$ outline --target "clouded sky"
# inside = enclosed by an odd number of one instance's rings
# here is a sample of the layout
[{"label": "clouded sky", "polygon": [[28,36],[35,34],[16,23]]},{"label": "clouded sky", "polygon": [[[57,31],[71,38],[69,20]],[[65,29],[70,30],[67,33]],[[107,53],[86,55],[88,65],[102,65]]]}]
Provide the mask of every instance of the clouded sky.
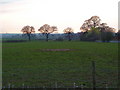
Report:
[{"label": "clouded sky", "polygon": [[88,19],[92,16],[96,15],[100,17],[101,19],[101,23],[106,23],[111,27],[118,29],[118,1],[120,0],[0,0],[0,32],[7,33],[5,32],[12,33],[21,33],[20,30],[21,30],[23,26],[28,25],[33,26],[35,27],[35,31],[38,32],[39,27],[40,27],[44,24],[48,24],[52,26],[57,26],[59,31],[57,32],[62,32],[66,27],[70,27],[74,29],[75,32],[80,32],[80,28],[84,21]]}]

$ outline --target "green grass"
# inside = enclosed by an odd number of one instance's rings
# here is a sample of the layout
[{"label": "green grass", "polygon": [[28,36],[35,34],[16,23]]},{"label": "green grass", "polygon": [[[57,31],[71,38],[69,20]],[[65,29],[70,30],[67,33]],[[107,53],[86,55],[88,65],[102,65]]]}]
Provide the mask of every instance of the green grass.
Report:
[{"label": "green grass", "polygon": [[[9,83],[13,84],[17,87],[21,86],[24,82],[25,85],[35,86],[33,85],[40,86],[54,86],[54,82],[58,82],[58,86],[59,85],[73,86],[72,82],[76,82],[78,85],[82,83],[85,83],[87,87],[92,87],[92,68],[91,61],[95,61],[96,65],[96,77],[97,87],[104,87],[105,85],[101,83],[107,82],[110,88],[111,87],[117,87],[118,73],[118,65],[117,67],[118,61],[118,44],[116,43],[105,43],[85,42],[73,42],[75,41],[69,42],[51,42],[53,41],[48,42],[44,42],[32,41],[33,42],[9,43],[3,43],[3,48],[2,55],[3,61],[2,59],[3,79],[3,86],[5,86]],[[42,52],[38,50],[40,49],[65,49],[63,48],[76,49],[80,49],[76,51],[54,51]]]}]

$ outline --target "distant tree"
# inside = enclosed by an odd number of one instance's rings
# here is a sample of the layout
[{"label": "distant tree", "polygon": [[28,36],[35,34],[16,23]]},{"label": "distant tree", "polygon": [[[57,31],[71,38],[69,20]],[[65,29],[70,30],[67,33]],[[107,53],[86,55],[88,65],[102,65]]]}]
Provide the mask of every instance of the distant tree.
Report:
[{"label": "distant tree", "polygon": [[100,24],[99,28],[100,32],[104,32],[107,25],[107,23],[103,23],[101,24]]},{"label": "distant tree", "polygon": [[68,35],[68,38],[70,42],[71,40],[71,34],[73,33],[73,29],[69,27],[68,27],[62,31],[64,32],[64,33]]},{"label": "distant tree", "polygon": [[107,23],[103,23],[99,25],[101,26],[97,27],[99,28],[101,32],[111,32],[115,33],[115,28],[114,28],[107,26]]},{"label": "distant tree", "polygon": [[113,33],[111,32],[102,32],[101,35],[101,40],[104,42],[108,42],[113,39]]},{"label": "distant tree", "polygon": [[101,23],[99,27],[101,34],[101,40],[104,42],[108,42],[113,39],[115,33],[115,29],[111,27],[107,26],[107,24],[106,23],[102,23],[102,25]]},{"label": "distant tree", "polygon": [[81,33],[82,34],[81,32],[77,32],[77,34],[79,38],[80,41],[81,39],[81,35],[82,37]]},{"label": "distant tree", "polygon": [[92,27],[97,28],[95,27],[99,27],[100,23],[101,20],[99,16],[92,16],[90,19],[90,23]]},{"label": "distant tree", "polygon": [[101,18],[100,20],[99,16],[93,16],[89,19],[84,21],[83,25],[80,27],[81,33],[82,31],[80,38],[82,39],[80,40],[84,40],[87,41],[85,40],[90,41],[94,41],[99,39],[99,28],[98,28],[100,25]]},{"label": "distant tree", "polygon": [[120,28],[117,33],[117,40],[120,40]]},{"label": "distant tree", "polygon": [[118,33],[120,33],[120,29],[119,28]]},{"label": "distant tree", "polygon": [[50,25],[46,24],[45,24],[39,28],[38,31],[39,31],[44,35],[46,36],[46,41],[48,41],[49,34],[55,32],[53,31],[57,31],[57,27],[55,26],[51,26],[50,28]]},{"label": "distant tree", "polygon": [[82,41],[83,41],[87,40],[87,36],[88,32],[79,32],[78,35],[79,35],[79,39]]},{"label": "distant tree", "polygon": [[100,38],[100,32],[98,28],[92,27],[88,32],[86,38],[87,36],[88,40],[93,41],[101,39]]},{"label": "distant tree", "polygon": [[113,36],[114,31],[115,33],[115,29],[108,26],[107,25],[106,23],[101,23],[103,24],[100,23],[101,19],[97,16],[93,16],[89,19],[84,21],[83,25],[80,27],[80,30],[83,32],[82,37],[83,39],[81,40],[85,40],[85,39],[89,40],[89,38],[93,38],[91,40],[93,39],[94,41],[96,37],[96,39],[100,38],[99,36],[101,32],[101,39],[101,40],[105,41],[104,40],[109,42],[112,38]]},{"label": "distant tree", "polygon": [[92,28],[92,27],[96,28],[99,27],[101,19],[97,16],[93,16],[89,19],[84,21],[83,25],[80,27],[80,29],[82,32],[86,32]]},{"label": "distant tree", "polygon": [[27,34],[29,41],[31,40],[31,34],[36,32],[35,31],[35,30],[33,26],[27,26],[29,25],[25,26],[24,26],[21,31],[22,32],[24,33],[22,34]]}]

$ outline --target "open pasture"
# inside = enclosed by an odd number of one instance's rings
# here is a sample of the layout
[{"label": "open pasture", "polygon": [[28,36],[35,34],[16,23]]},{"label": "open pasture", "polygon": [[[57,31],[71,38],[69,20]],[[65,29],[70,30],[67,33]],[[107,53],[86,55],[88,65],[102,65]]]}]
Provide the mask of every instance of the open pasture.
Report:
[{"label": "open pasture", "polygon": [[116,43],[107,43],[87,42],[74,41],[68,42],[69,41],[58,42],[48,41],[50,42],[38,41],[30,41],[32,42],[27,42],[7,43],[3,43],[2,48],[2,60],[3,80],[3,86],[7,86],[10,83],[16,86],[17,87],[21,87],[24,82],[24,85],[33,86],[40,86],[53,87],[55,86],[55,82],[57,82],[59,87],[70,86],[68,87],[73,86],[74,81],[78,86],[81,84],[85,84],[87,88],[88,87],[92,87],[92,68],[91,61],[95,61],[96,65],[96,79],[97,87],[105,87],[105,84],[102,83],[108,83],[109,88],[110,87],[117,87],[118,73],[118,44]]}]

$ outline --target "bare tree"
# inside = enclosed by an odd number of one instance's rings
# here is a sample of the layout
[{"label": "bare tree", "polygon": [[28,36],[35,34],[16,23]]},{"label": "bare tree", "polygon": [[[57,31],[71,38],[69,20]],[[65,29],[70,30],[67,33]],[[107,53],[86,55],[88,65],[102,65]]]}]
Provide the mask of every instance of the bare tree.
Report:
[{"label": "bare tree", "polygon": [[55,26],[51,26],[50,28],[50,25],[46,24],[45,24],[39,28],[38,31],[39,31],[46,36],[46,41],[48,41],[48,38],[49,34],[55,32],[53,31],[57,31],[57,27]]},{"label": "bare tree", "polygon": [[71,41],[71,34],[73,33],[73,29],[69,27],[68,27],[62,31],[66,34],[68,34],[69,41]]},{"label": "bare tree", "polygon": [[111,32],[115,33],[115,28],[114,28],[107,26],[107,23],[104,23],[100,24],[99,28],[101,32]]},{"label": "bare tree", "polygon": [[89,19],[84,21],[83,25],[80,27],[80,30],[83,32],[87,32],[89,30],[93,27],[95,27],[95,28],[100,26],[100,23],[101,19],[97,16],[93,16]]},{"label": "bare tree", "polygon": [[91,24],[93,27],[97,27],[101,25],[100,24],[101,19],[97,16],[92,16],[90,19]]},{"label": "bare tree", "polygon": [[101,19],[97,16],[93,16],[89,19],[84,21],[83,25],[80,27],[80,29],[83,33],[82,37],[83,35],[83,38],[88,37],[85,39],[89,39],[88,35],[89,36],[92,36],[93,39],[94,36],[98,36],[99,34],[98,33],[102,34],[101,35],[100,38],[110,41],[108,40],[111,40],[113,36],[113,33],[115,33],[115,29],[111,27],[107,26],[107,24],[105,23],[100,23]]},{"label": "bare tree", "polygon": [[29,25],[25,26],[24,26],[21,31],[22,32],[24,33],[22,34],[27,34],[27,35],[29,39],[30,42],[31,38],[31,34],[34,33],[35,33],[35,28],[32,26],[27,26]]},{"label": "bare tree", "polygon": [[97,28],[99,28],[101,32],[104,31],[116,32],[115,31],[115,29],[108,26],[107,25],[106,23],[102,23],[100,24],[101,19],[97,16],[93,16],[89,19],[84,21],[83,25],[80,27],[80,30],[83,32],[88,32],[86,31],[91,30],[92,27]]}]

